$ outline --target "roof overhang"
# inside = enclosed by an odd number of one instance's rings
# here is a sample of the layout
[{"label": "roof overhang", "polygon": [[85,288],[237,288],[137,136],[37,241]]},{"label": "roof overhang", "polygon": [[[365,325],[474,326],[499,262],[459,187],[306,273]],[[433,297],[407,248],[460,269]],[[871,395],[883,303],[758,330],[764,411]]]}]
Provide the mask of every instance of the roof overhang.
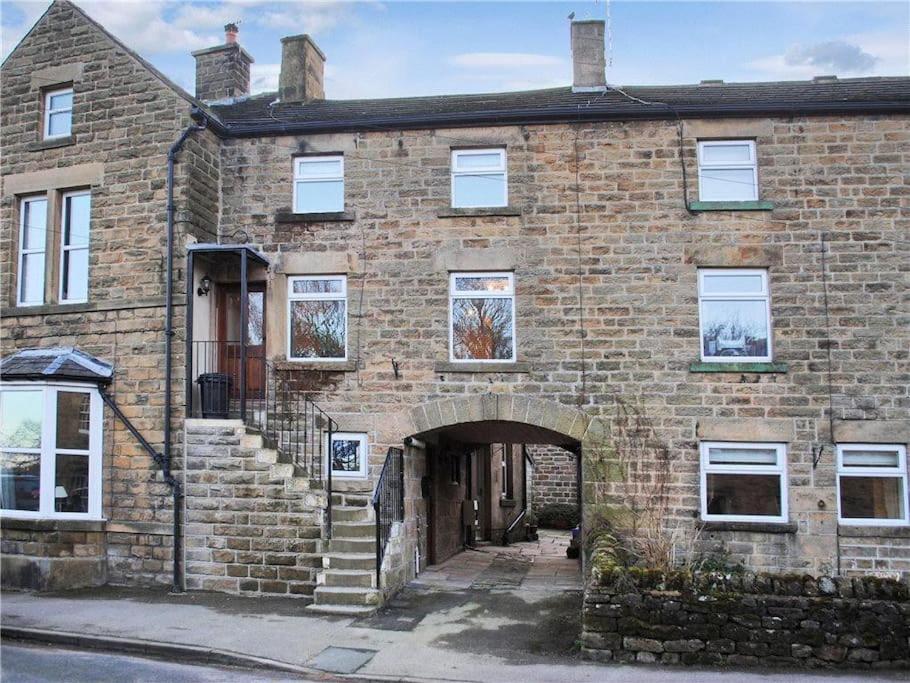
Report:
[{"label": "roof overhang", "polygon": [[239,256],[245,252],[248,259],[265,267],[269,267],[270,263],[268,259],[249,245],[235,245],[208,243],[196,243],[187,245],[187,251],[191,252],[195,255],[206,254],[210,255],[223,254],[231,254]]}]

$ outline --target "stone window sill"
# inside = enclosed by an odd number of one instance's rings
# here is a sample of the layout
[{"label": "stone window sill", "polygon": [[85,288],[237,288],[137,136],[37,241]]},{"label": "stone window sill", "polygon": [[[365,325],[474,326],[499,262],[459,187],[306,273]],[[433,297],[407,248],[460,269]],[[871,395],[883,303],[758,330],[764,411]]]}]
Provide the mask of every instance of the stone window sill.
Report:
[{"label": "stone window sill", "polygon": [[73,136],[64,137],[42,140],[30,143],[27,147],[28,151],[38,151],[63,147],[75,144],[75,140]]},{"label": "stone window sill", "polygon": [[313,371],[336,372],[352,372],[357,370],[357,360],[314,362],[312,361],[302,361],[284,360],[275,363],[275,369],[289,371]]},{"label": "stone window sill", "polygon": [[797,531],[797,523],[791,523],[746,522],[703,521],[700,524],[700,529],[706,532],[725,531],[738,531],[758,533],[785,534],[795,534]]},{"label": "stone window sill", "polygon": [[106,520],[78,519],[30,519],[3,517],[0,521],[0,528],[7,530],[42,531],[52,532],[69,531],[100,532],[105,530]]},{"label": "stone window sill", "polygon": [[465,362],[437,361],[434,367],[435,373],[525,373],[529,372],[530,367],[527,362],[501,362],[489,363]]},{"label": "stone window sill", "polygon": [[456,208],[450,207],[437,211],[437,218],[471,217],[506,216],[521,216],[521,209],[513,206],[506,207],[472,208]]},{"label": "stone window sill", "polygon": [[779,374],[788,372],[788,364],[779,362],[747,362],[743,363],[731,362],[699,362],[692,362],[689,367],[689,372],[702,373],[745,373],[768,374]]},{"label": "stone window sill", "polygon": [[275,215],[275,222],[281,224],[298,224],[324,222],[353,222],[356,218],[355,214],[351,212],[302,213],[282,212]]},{"label": "stone window sill", "polygon": [[689,210],[700,212],[713,211],[768,211],[773,210],[774,206],[772,202],[766,201],[698,201],[689,203]]},{"label": "stone window sill", "polygon": [[910,527],[904,526],[859,526],[841,525],[838,529],[838,535],[841,537],[864,538],[910,538]]}]

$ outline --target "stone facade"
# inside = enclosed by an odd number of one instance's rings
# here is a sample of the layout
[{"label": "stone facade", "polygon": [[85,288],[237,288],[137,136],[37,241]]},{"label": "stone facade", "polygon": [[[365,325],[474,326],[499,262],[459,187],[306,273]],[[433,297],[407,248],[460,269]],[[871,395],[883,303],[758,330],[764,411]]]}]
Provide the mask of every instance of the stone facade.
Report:
[{"label": "stone facade", "polygon": [[578,506],[578,481],[577,477],[578,457],[569,451],[553,446],[534,446],[528,448],[534,463],[530,497],[532,502],[531,507],[536,512],[549,505],[559,505]]}]

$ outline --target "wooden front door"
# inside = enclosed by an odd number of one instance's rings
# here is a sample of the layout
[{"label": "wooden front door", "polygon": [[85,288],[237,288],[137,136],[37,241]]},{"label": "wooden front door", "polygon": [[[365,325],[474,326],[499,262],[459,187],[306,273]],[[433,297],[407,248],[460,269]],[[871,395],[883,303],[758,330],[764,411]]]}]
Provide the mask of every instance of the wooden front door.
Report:
[{"label": "wooden front door", "polygon": [[[222,371],[230,375],[233,381],[231,392],[233,398],[239,397],[239,382],[241,362],[240,344],[241,340],[240,322],[241,318],[240,295],[240,285],[220,285],[218,289],[218,329],[219,363]],[[265,297],[265,287],[263,283],[251,283],[248,287],[247,360],[246,381],[246,390],[247,398],[257,398],[263,395],[265,384],[266,304]]]}]

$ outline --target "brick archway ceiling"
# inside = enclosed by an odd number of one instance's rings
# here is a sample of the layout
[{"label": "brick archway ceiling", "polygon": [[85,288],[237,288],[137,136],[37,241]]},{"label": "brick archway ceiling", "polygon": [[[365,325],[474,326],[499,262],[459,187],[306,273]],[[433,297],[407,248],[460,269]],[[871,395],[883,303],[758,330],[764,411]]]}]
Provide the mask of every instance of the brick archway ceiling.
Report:
[{"label": "brick archway ceiling", "polygon": [[512,443],[547,444],[565,447],[575,447],[580,442],[563,434],[541,427],[520,422],[487,420],[487,421],[466,422],[435,429],[417,435],[419,439],[435,442],[441,439],[469,444]]}]

